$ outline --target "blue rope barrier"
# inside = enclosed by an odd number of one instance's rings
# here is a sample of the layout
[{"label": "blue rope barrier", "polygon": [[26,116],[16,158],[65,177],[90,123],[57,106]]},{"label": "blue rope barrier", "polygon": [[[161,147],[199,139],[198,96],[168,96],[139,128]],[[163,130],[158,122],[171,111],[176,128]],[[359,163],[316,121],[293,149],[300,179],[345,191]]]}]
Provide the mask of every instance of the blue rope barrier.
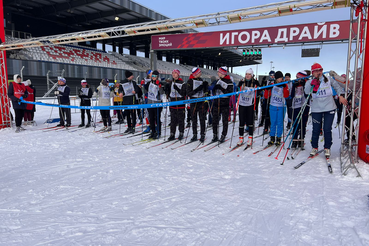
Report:
[{"label": "blue rope barrier", "polygon": [[[254,88],[247,90],[243,91],[239,91],[226,94],[198,98],[172,102],[159,103],[147,104],[125,105],[109,106],[79,106],[67,105],[53,104],[37,102],[32,102],[21,100],[22,103],[31,104],[42,106],[56,107],[65,108],[77,109],[94,110],[127,110],[136,109],[153,108],[162,107],[175,106],[205,101],[226,97],[229,97],[235,95],[241,94],[247,92],[258,90],[262,90],[281,85],[286,84],[291,82],[294,83],[302,79],[307,79],[312,76],[302,78],[293,80],[267,86]],[[323,73],[328,73],[327,71]]]}]

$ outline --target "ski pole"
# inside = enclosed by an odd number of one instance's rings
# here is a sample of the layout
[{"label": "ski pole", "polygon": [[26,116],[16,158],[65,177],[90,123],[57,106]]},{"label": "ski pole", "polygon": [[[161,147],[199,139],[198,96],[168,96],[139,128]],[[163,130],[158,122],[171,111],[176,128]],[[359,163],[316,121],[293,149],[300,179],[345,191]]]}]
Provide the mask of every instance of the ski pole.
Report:
[{"label": "ski pole", "polygon": [[[232,135],[231,136],[230,147],[231,149],[233,137],[235,125],[235,120],[233,123]],[[241,93],[238,97],[238,99],[236,105],[236,113],[237,113],[239,105],[239,101],[241,96]],[[241,92],[244,88],[245,87],[243,83],[241,90]],[[234,117],[236,117],[235,115]]]},{"label": "ski pole", "polygon": [[[283,142],[282,147],[283,147],[285,143],[287,140],[287,139],[291,133],[293,128],[295,127],[296,121],[297,123],[299,119],[302,115],[302,111],[303,112],[308,102],[312,92],[313,88],[313,86],[305,101],[299,113],[298,114],[298,115],[292,126]],[[290,141],[288,148],[289,150],[291,143],[292,145],[292,141]],[[282,150],[280,150],[276,158],[277,159],[281,151]],[[284,162],[283,161],[281,165],[283,165]],[[296,131],[297,127],[295,130]]]}]

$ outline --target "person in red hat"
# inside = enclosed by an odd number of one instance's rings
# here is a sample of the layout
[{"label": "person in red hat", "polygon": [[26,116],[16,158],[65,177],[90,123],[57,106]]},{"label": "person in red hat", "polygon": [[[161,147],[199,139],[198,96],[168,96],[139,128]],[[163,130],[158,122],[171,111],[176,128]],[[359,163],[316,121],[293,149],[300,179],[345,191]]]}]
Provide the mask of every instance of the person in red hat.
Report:
[{"label": "person in red hat", "polygon": [[332,144],[332,126],[335,114],[336,106],[333,96],[333,92],[332,87],[333,87],[339,96],[339,102],[346,105],[347,101],[344,97],[344,91],[335,80],[323,75],[323,70],[322,66],[318,63],[314,63],[311,68],[312,76],[313,78],[306,82],[305,87],[305,93],[309,95],[311,94],[310,106],[312,115],[313,129],[311,142],[312,148],[310,155],[313,156],[318,152],[318,141],[322,126],[323,125],[324,142],[324,146],[325,154],[326,158],[330,158],[331,153],[330,149]]},{"label": "person in red hat", "polygon": [[306,83],[308,75],[306,71],[302,70],[296,74],[297,82],[293,83],[290,94],[292,101],[291,105],[292,109],[291,117],[291,125],[292,129],[291,130],[292,136],[293,141],[291,147],[293,149],[299,147],[304,151],[304,140],[306,133],[306,127],[308,119],[310,107],[306,105],[304,110],[300,119],[295,123],[295,121],[299,115],[300,111],[306,100],[308,96],[304,92],[304,87]]},{"label": "person in red hat", "polygon": [[[172,71],[172,80],[168,83],[166,85],[167,98],[169,98],[171,102],[184,100],[186,93],[186,89],[184,85],[184,81],[180,77],[180,72],[177,68]],[[175,106],[170,106],[170,115],[171,119],[170,130],[170,136],[167,141],[171,141],[175,139],[175,135],[177,124],[179,129],[179,133],[178,140],[182,140],[184,135],[185,105],[179,105]]]},{"label": "person in red hat", "polygon": [[[229,107],[230,97],[229,96],[225,97],[219,98],[213,101],[213,106],[212,110],[213,118],[212,124],[213,130],[213,137],[212,142],[220,141],[218,142],[224,142],[227,135],[228,127],[228,121]],[[213,89],[213,94],[216,95],[228,94],[233,92],[233,83],[230,77],[227,73],[227,67],[223,66],[218,69],[218,75],[219,79],[215,85]],[[218,132],[220,117],[222,117],[223,129],[220,138],[218,138]]]},{"label": "person in red hat", "polygon": [[[193,136],[190,141],[198,141],[197,134],[197,115],[199,116],[200,124],[200,142],[204,142],[205,138],[205,126],[206,114],[208,109],[207,104],[203,101],[200,102],[192,103],[191,102],[190,107],[192,123]],[[192,69],[192,73],[187,83],[187,87],[186,92],[190,99],[195,99],[206,96],[208,93],[208,83],[201,78],[202,74],[200,68],[196,67]]]}]

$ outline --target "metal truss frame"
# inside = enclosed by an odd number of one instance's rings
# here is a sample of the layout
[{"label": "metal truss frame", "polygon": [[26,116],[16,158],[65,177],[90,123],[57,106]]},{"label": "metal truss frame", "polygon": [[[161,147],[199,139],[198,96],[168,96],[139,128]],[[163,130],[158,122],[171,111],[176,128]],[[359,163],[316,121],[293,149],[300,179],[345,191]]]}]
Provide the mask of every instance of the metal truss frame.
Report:
[{"label": "metal truss frame", "polygon": [[[355,170],[358,177],[362,177],[355,164],[358,162],[358,142],[359,122],[361,111],[361,106],[362,90],[364,66],[366,35],[367,30],[366,29],[368,14],[368,7],[366,2],[364,6],[357,16],[355,16],[356,10],[360,5],[352,4],[351,8],[350,29],[347,63],[345,97],[352,101],[348,106],[349,107],[344,106],[343,110],[342,133],[340,155],[341,173],[344,175],[348,174],[349,170]],[[354,83],[350,90],[349,83]],[[353,28],[355,23],[357,23],[357,29]],[[350,123],[346,125],[346,121]],[[357,117],[356,123],[354,122]]]}]

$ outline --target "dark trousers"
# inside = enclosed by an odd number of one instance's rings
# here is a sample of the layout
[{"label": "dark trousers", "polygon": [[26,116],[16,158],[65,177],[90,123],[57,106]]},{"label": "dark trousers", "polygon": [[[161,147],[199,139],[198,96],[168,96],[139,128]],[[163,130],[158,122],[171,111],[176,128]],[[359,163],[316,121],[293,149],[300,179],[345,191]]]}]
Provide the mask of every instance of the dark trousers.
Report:
[{"label": "dark trousers", "polygon": [[[198,119],[197,115],[199,116],[200,124],[200,134],[203,135],[205,134],[205,124],[207,108],[207,104],[206,104],[203,102],[196,102],[198,103],[194,103],[190,104],[190,108],[192,124],[193,135],[197,135],[197,119]],[[228,116],[228,108],[227,110],[227,118]]]},{"label": "dark trousers", "polygon": [[185,113],[185,109],[183,108],[170,108],[171,119],[170,130],[171,134],[175,134],[177,125],[178,125],[180,134],[181,133],[184,133],[184,127]]},{"label": "dark trousers", "polygon": [[111,126],[111,123],[110,110],[100,110],[101,115],[103,122],[104,126]]},{"label": "dark trousers", "polygon": [[224,105],[219,107],[219,108],[214,106],[216,106],[215,104],[213,107],[212,113],[213,111],[213,120],[212,124],[213,128],[213,134],[218,135],[218,129],[220,118],[221,116],[222,118],[223,127],[222,131],[222,135],[226,136],[227,135],[228,127],[228,120],[229,108],[228,104],[227,106]]},{"label": "dark trousers", "polygon": [[[89,124],[91,121],[91,115],[90,110],[81,109],[81,123],[84,124],[85,122],[85,114],[87,114],[88,122]],[[81,106],[91,106],[91,102],[90,100],[87,100],[83,101],[83,103],[81,103]]]},{"label": "dark trousers", "polygon": [[[335,110],[331,110],[333,111],[314,113],[312,113],[313,130],[312,135],[311,144],[313,148],[318,148],[318,144],[320,132],[323,125],[324,143],[324,148],[330,149],[330,148],[332,144],[332,125],[334,118],[335,114]],[[323,120],[324,117],[324,122]]]},{"label": "dark trousers", "polygon": [[127,118],[128,127],[130,127],[135,128],[136,124],[136,111],[134,110],[125,110],[125,111]]},{"label": "dark trousers", "polygon": [[61,125],[65,125],[65,120],[66,122],[66,123],[70,125],[71,123],[71,112],[70,108],[59,108],[59,112],[60,122]]},{"label": "dark trousers", "polygon": [[160,118],[162,110],[162,108],[150,108],[148,109],[150,121],[150,130],[154,133],[158,132],[157,133],[159,136],[161,133],[161,122]]},{"label": "dark trousers", "polygon": [[33,121],[33,117],[31,116],[33,116],[33,112],[30,110],[25,110],[24,113],[24,121]]},{"label": "dark trousers", "polygon": [[291,121],[293,122],[292,117],[292,111],[293,111],[292,107],[292,103],[293,99],[287,99],[285,100],[286,102],[287,110],[288,122],[292,122]]},{"label": "dark trousers", "polygon": [[252,136],[253,136],[254,126],[254,105],[246,106],[241,106],[240,104],[239,109],[239,136],[243,136],[244,134],[245,123],[248,126],[249,130],[249,135]]},{"label": "dark trousers", "polygon": [[337,124],[340,124],[341,120],[342,112],[343,108],[343,104],[341,104],[339,103],[339,99],[335,99],[335,101],[337,108]]},{"label": "dark trousers", "polygon": [[269,100],[267,99],[263,99],[262,102],[262,118],[260,124],[264,124],[264,129],[267,130],[268,130],[270,126],[270,122],[269,105]]},{"label": "dark trousers", "polygon": [[306,134],[306,127],[308,119],[310,107],[306,106],[304,111],[302,114],[301,118],[295,124],[295,121],[301,109],[302,108],[299,108],[293,109],[293,115],[291,125],[291,131],[294,140],[295,139],[304,139]]},{"label": "dark trousers", "polygon": [[186,122],[189,123],[191,122],[191,118],[192,114],[191,108],[186,107],[187,117]]},{"label": "dark trousers", "polygon": [[[118,119],[118,121],[123,121],[124,117],[123,112],[122,110],[117,109],[113,111],[116,111]],[[117,106],[122,105],[122,103],[120,102],[114,102],[114,105]]]},{"label": "dark trousers", "polygon": [[24,109],[14,109],[15,113],[15,119],[16,127],[20,127],[22,123],[22,120],[24,116]]}]

